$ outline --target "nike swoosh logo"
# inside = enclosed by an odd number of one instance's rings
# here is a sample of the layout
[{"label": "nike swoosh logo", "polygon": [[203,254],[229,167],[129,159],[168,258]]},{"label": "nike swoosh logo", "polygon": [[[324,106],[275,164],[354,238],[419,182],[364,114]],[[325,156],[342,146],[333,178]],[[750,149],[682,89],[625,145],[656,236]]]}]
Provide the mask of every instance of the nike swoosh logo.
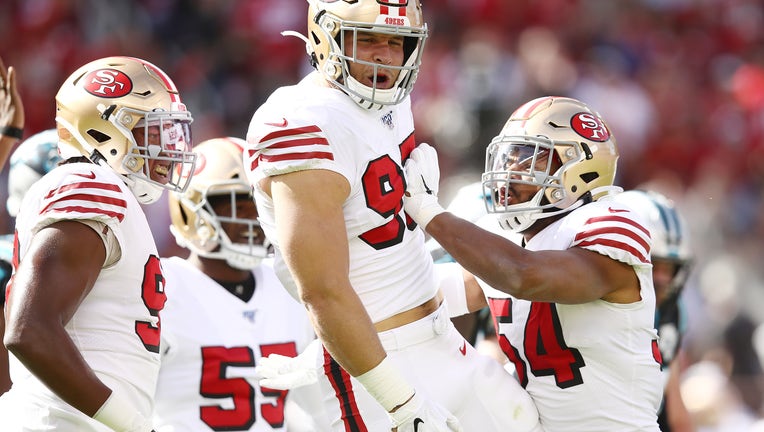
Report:
[{"label": "nike swoosh logo", "polygon": [[464,340],[463,345],[459,350],[463,356],[466,356],[466,340],[465,342]]},{"label": "nike swoosh logo", "polygon": [[90,174],[75,173],[75,175],[89,179],[95,179],[95,175],[93,171],[91,171]]},{"label": "nike swoosh logo", "polygon": [[628,210],[618,209],[613,209],[612,207],[608,207],[609,212],[612,213],[621,213],[628,212]]},{"label": "nike swoosh logo", "polygon": [[283,117],[281,122],[265,122],[266,125],[269,125],[277,127],[285,127],[289,124],[288,123],[287,119],[284,118]]},{"label": "nike swoosh logo", "polygon": [[416,418],[413,423],[414,427],[414,432],[418,432],[419,430],[419,426],[420,424],[424,424],[424,421],[420,418]]}]

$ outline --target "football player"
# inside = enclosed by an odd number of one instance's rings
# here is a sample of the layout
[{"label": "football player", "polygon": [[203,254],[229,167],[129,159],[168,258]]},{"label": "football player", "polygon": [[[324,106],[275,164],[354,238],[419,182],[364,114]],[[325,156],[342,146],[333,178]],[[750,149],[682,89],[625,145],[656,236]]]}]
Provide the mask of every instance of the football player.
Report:
[{"label": "football player", "polygon": [[275,269],[287,290],[306,305],[316,332],[326,351],[315,357],[318,380],[333,431],[382,430],[396,429],[401,432],[454,431],[528,431],[538,427],[538,415],[528,395],[495,361],[478,354],[455,329],[442,302],[424,234],[403,212],[404,179],[402,165],[416,145],[410,96],[419,70],[427,30],[419,0],[403,2],[309,0],[306,48],[316,70],[295,85],[278,88],[254,114],[247,135],[246,163],[264,231],[275,247]]},{"label": "football player", "polygon": [[293,357],[304,350],[315,337],[305,309],[285,291],[276,277],[269,257],[272,251],[257,219],[258,215],[244,171],[242,151],[246,143],[240,138],[228,137],[208,140],[193,147],[198,159],[196,171],[186,192],[169,194],[171,231],[179,245],[191,251],[187,258],[175,257],[161,258],[168,299],[162,312],[161,365],[156,394],[156,412],[154,427],[158,432],[183,430],[272,431],[298,431],[325,430],[318,415],[313,418],[301,417],[295,425],[292,398],[296,393],[310,391],[310,386],[290,392],[265,388],[258,385],[254,370],[262,356],[273,354]]},{"label": "football player", "polygon": [[12,388],[0,398],[0,413],[4,431],[76,430],[81,431],[150,431],[153,397],[159,369],[160,313],[165,303],[164,279],[150,227],[140,205],[156,201],[164,190],[184,190],[193,173],[195,156],[191,151],[191,113],[187,111],[172,80],[154,64],[132,57],[108,57],[89,62],[68,76],[56,95],[56,126],[59,134],[58,149],[64,161],[36,182],[26,194],[16,219],[13,277],[7,288],[5,345],[9,351]]},{"label": "football player", "polygon": [[526,103],[516,110],[487,148],[486,167],[482,177],[483,191],[489,198],[487,209],[505,229],[522,234],[521,245],[483,229],[444,210],[437,202],[438,168],[436,151],[429,145],[419,145],[405,166],[409,197],[404,198],[406,212],[444,247],[451,256],[477,279],[447,294],[452,313],[466,313],[489,305],[502,349],[512,364],[520,382],[534,398],[544,429],[552,431],[604,431],[625,430],[658,431],[657,412],[661,400],[660,361],[654,324],[655,299],[650,262],[650,235],[635,213],[609,197],[622,189],[613,185],[618,155],[616,142],[602,118],[582,101],[563,97],[542,97]]}]

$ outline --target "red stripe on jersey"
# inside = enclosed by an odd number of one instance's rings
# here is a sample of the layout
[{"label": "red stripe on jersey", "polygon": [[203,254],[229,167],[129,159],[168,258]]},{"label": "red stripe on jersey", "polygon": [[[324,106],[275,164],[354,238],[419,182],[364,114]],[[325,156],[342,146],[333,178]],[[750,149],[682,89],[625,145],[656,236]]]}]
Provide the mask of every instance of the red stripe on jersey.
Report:
[{"label": "red stripe on jersey", "polygon": [[[120,212],[108,211],[100,208],[79,206],[65,206],[63,207],[57,207],[54,209],[56,212],[73,213],[92,213],[105,215],[109,217],[116,218],[118,221],[122,222],[126,214]],[[47,206],[46,209],[40,212],[41,215],[46,213],[48,210]]]},{"label": "red stripe on jersey", "polygon": [[657,340],[652,340],[651,344],[654,360],[659,364],[663,365],[663,361],[659,346]]},{"label": "red stripe on jersey", "polygon": [[268,149],[280,149],[296,147],[300,146],[317,145],[323,145],[327,146],[329,145],[328,141],[324,138],[320,137],[310,137],[306,138],[302,138],[281,141],[268,146]]},{"label": "red stripe on jersey", "polygon": [[275,139],[290,136],[294,136],[309,133],[317,133],[322,132],[318,126],[312,125],[313,126],[298,127],[300,128],[285,129],[272,132],[266,135],[259,140],[259,143],[261,143]]},{"label": "red stripe on jersey", "polygon": [[399,146],[401,154],[401,162],[404,163],[407,161],[410,155],[413,150],[417,145],[413,131]]},{"label": "red stripe on jersey", "polygon": [[579,233],[575,236],[575,241],[580,241],[590,237],[613,234],[614,235],[622,235],[632,239],[637,242],[646,250],[650,250],[649,243],[644,238],[638,235],[633,231],[629,229],[621,227],[608,226],[599,228],[587,230]]},{"label": "red stripe on jersey", "polygon": [[324,372],[335,392],[335,396],[338,401],[345,432],[369,432],[360,414],[349,374],[334,360],[325,348],[323,348],[324,358]]},{"label": "red stripe on jersey", "polygon": [[640,262],[644,263],[648,263],[651,261],[643,254],[637,250],[633,247],[625,243],[613,240],[598,238],[589,240],[580,242],[575,246],[582,247],[595,245],[599,245],[623,250],[637,258]]},{"label": "red stripe on jersey", "polygon": [[78,193],[76,194],[66,195],[58,198],[47,205],[41,212],[42,213],[46,211],[49,207],[62,202],[74,200],[102,203],[125,209],[128,206],[125,200],[118,198],[110,197],[88,193]]},{"label": "red stripe on jersey", "polygon": [[258,150],[248,149],[247,151],[246,149],[247,157],[251,160],[250,167],[250,171],[254,171],[259,165],[259,152]]},{"label": "red stripe on jersey", "polygon": [[293,153],[274,155],[260,155],[259,159],[265,162],[276,162],[290,160],[298,160],[317,159],[334,160],[332,153],[324,152],[306,152],[304,153]]},{"label": "red stripe on jersey", "polygon": [[78,189],[100,189],[108,191],[117,192],[121,192],[121,189],[116,185],[108,183],[96,182],[79,182],[77,183],[73,183],[62,186],[56,189],[51,190],[45,198],[45,199],[49,199],[55,195],[71,190]]},{"label": "red stripe on jersey", "polygon": [[642,231],[646,236],[650,237],[650,233],[648,229],[644,228],[643,226],[631,219],[620,216],[610,215],[606,216],[600,216],[591,218],[587,220],[586,224],[594,223],[599,222],[618,222],[625,223],[629,225],[633,226]]}]

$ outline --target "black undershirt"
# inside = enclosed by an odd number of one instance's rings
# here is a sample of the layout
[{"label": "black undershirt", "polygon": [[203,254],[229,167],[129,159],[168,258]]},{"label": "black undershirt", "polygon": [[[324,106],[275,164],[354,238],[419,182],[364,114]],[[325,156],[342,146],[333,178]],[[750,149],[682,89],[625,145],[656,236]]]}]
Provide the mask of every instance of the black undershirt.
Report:
[{"label": "black undershirt", "polygon": [[254,294],[256,282],[253,274],[250,271],[248,278],[244,280],[235,282],[228,282],[217,280],[215,281],[234,296],[245,302],[248,302]]}]

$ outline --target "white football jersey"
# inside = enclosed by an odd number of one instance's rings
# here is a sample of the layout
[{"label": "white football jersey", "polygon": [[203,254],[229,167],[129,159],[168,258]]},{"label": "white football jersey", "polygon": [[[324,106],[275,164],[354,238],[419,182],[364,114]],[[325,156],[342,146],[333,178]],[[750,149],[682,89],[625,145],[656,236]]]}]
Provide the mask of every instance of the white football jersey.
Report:
[{"label": "white football jersey", "polygon": [[185,260],[177,257],[162,258],[162,266],[167,282],[168,301],[162,313],[161,367],[156,393],[155,427],[156,431],[283,431],[285,423],[285,401],[288,392],[261,388],[255,378],[255,367],[261,357],[274,353],[289,356],[297,356],[314,338],[313,330],[304,307],[292,298],[283,288],[276,277],[269,259],[253,270],[256,283],[254,295],[246,302],[235,296]]},{"label": "white football jersey", "polygon": [[[73,163],[55,168],[36,183],[25,196],[16,221],[18,240],[18,256],[23,263],[34,234],[53,223],[66,220],[97,221],[106,225],[114,234],[121,250],[120,260],[102,270],[92,289],[80,304],[65,329],[89,366],[101,380],[115,392],[125,397],[148,419],[152,414],[154,390],[159,369],[160,313],[166,301],[160,263],[151,231],[141,207],[120,176],[110,169],[87,163]],[[16,359],[10,355],[10,366],[13,388],[3,398],[8,398],[5,402],[23,406],[13,417],[30,430],[54,430],[100,431],[111,430],[62,401]]]},{"label": "white football jersey", "polygon": [[[367,110],[360,107],[341,91],[316,84],[315,72],[296,85],[279,88],[254,114],[247,136],[249,148],[245,156],[249,179],[254,186],[261,224],[276,249],[276,271],[288,290],[296,297],[296,288],[281,258],[275,230],[274,210],[271,198],[258,187],[260,179],[294,171],[320,169],[334,171],[345,177],[350,185],[350,194],[343,206],[350,253],[350,280],[374,323],[421,304],[433,297],[437,290],[432,260],[424,245],[424,234],[404,212],[402,200],[406,187],[402,166],[415,146],[413,118],[408,97],[400,104],[377,110]],[[315,193],[321,194],[321,185],[315,185]]]},{"label": "white football jersey", "polygon": [[488,286],[481,281],[493,315],[501,348],[514,366],[519,381],[534,398],[544,430],[560,432],[658,431],[657,412],[662,397],[661,376],[656,331],[653,325],[655,301],[651,272],[649,232],[636,221],[634,214],[610,200],[601,200],[580,207],[549,226],[533,237],[525,246],[529,250],[564,250],[575,247],[591,250],[632,266],[640,281],[642,301],[630,304],[617,304],[599,300],[582,304],[562,304],[519,300]]}]

